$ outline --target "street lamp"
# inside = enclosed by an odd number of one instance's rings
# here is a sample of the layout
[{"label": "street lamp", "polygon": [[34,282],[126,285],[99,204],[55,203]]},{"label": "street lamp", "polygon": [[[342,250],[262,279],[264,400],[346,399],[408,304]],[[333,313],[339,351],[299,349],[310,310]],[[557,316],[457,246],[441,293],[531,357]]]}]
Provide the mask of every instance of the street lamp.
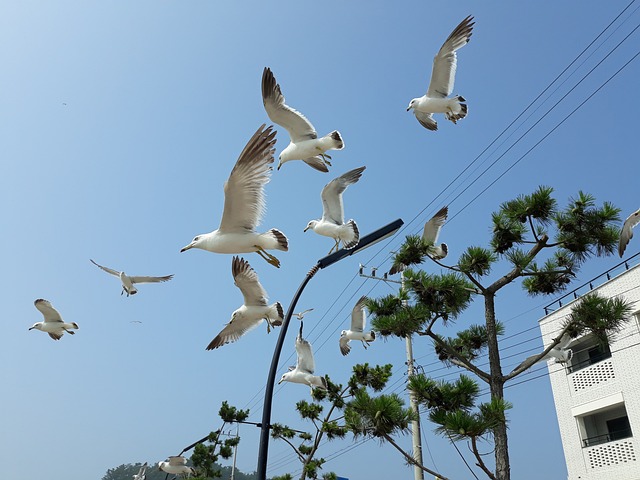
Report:
[{"label": "street lamp", "polygon": [[257,480],[266,480],[266,475],[270,424],[271,420],[272,400],[275,381],[279,360],[289,324],[298,300],[307,284],[319,269],[323,269],[376,243],[396,233],[404,223],[400,218],[361,238],[358,244],[352,249],[341,249],[334,253],[320,259],[309,271],[294,296],[285,316],[275,348],[266,385],[262,418],[257,470]]}]

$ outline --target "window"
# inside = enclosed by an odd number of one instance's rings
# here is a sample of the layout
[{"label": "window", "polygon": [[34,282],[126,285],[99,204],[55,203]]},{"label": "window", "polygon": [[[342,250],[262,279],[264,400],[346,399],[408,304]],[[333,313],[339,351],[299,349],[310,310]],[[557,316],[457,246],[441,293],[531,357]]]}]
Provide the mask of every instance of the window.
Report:
[{"label": "window", "polygon": [[573,355],[567,366],[568,372],[571,373],[587,367],[594,364],[611,357],[611,351],[608,344],[602,344],[599,340],[592,336],[588,336],[571,346],[571,350],[573,351]]},{"label": "window", "polygon": [[627,438],[632,437],[632,431],[624,404],[618,404],[594,413],[578,417],[578,425],[581,432],[583,447],[588,447]]}]

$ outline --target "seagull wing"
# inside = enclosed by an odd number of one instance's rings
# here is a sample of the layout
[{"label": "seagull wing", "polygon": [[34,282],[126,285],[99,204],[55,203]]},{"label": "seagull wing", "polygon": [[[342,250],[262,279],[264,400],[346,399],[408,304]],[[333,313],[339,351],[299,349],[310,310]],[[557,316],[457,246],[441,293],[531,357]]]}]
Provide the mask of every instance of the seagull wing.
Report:
[{"label": "seagull wing", "polygon": [[268,297],[267,293],[260,283],[257,274],[245,259],[234,256],[232,262],[232,273],[235,285],[240,289],[243,295],[245,306],[266,306],[268,302]]},{"label": "seagull wing", "polygon": [[566,349],[573,339],[568,333],[565,333],[561,338],[558,344],[555,348],[562,350]]},{"label": "seagull wing", "polygon": [[53,307],[49,301],[42,299],[37,299],[34,303],[35,307],[43,314],[44,318],[44,322],[63,322],[62,318],[58,311]]},{"label": "seagull wing", "polygon": [[308,341],[304,339],[300,335],[296,338],[296,342],[295,346],[297,354],[297,363],[296,367],[298,370],[313,374],[315,370],[315,364],[313,355],[311,345]]},{"label": "seagull wing", "polygon": [[438,211],[425,225],[423,234],[422,238],[426,241],[434,244],[437,242],[440,231],[442,227],[445,223],[447,219],[448,215],[448,208],[449,207],[445,206]]},{"label": "seagull wing", "polygon": [[269,176],[272,169],[270,164],[274,162],[275,131],[272,131],[272,125],[265,129],[265,125],[262,125],[251,138],[241,153],[224,187],[225,199],[223,214],[219,229],[228,232],[240,232],[253,231],[259,223],[265,211],[264,185],[269,182]]},{"label": "seagull wing", "polygon": [[357,302],[354,307],[351,314],[351,325],[350,330],[356,332],[363,332],[366,324],[365,303],[367,300],[367,296],[362,296]]},{"label": "seagull wing", "polygon": [[179,456],[171,456],[169,457],[168,458],[169,464],[173,466],[179,466],[186,465],[187,461],[185,457]]},{"label": "seagull wing", "polygon": [[633,236],[632,230],[640,221],[640,209],[630,215],[625,221],[622,228],[620,236],[619,245],[618,249],[620,257],[622,257],[627,246],[630,240]]},{"label": "seagull wing", "polygon": [[421,112],[414,109],[414,114],[421,125],[429,130],[433,131],[437,131],[437,122],[433,118],[432,114],[428,113]]},{"label": "seagull wing", "polygon": [[358,181],[366,167],[364,166],[352,170],[330,181],[323,189],[321,195],[323,206],[323,221],[330,221],[338,225],[344,225],[344,209],[342,195],[348,186]]},{"label": "seagull wing", "polygon": [[242,317],[231,320],[210,343],[205,350],[211,350],[236,341],[245,334],[258,326],[262,321],[262,319],[254,320],[249,320]]},{"label": "seagull wing", "polygon": [[264,68],[262,79],[262,89],[263,103],[266,111],[271,121],[285,128],[288,132],[292,142],[296,143],[301,141],[318,138],[314,127],[306,117],[301,113],[285,104],[285,99],[278,84],[271,70],[267,67]]},{"label": "seagull wing", "polygon": [[468,16],[454,29],[442,46],[438,53],[434,58],[431,80],[427,92],[427,96],[433,98],[445,98],[453,92],[457,63],[457,56],[456,51],[468,43],[471,35],[474,23],[472,16]]},{"label": "seagull wing", "polygon": [[153,283],[164,282],[168,281],[172,279],[174,275],[170,275],[158,277],[148,276],[135,276],[129,277],[132,283]]},{"label": "seagull wing", "polygon": [[349,353],[351,349],[350,344],[349,346],[350,340],[349,339],[345,337],[340,337],[339,342],[340,350],[342,355],[345,356]]},{"label": "seagull wing", "polygon": [[96,263],[96,262],[91,259],[90,260],[93,264],[97,266],[104,271],[119,278],[120,276],[120,272],[117,271],[107,267],[105,267]]}]

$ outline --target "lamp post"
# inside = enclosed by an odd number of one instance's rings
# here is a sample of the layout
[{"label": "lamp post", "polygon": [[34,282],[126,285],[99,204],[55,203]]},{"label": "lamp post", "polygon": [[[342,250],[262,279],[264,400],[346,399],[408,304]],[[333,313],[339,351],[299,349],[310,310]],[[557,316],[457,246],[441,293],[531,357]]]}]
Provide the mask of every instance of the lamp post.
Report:
[{"label": "lamp post", "polygon": [[279,360],[289,324],[298,300],[307,284],[319,270],[325,268],[374,244],[396,233],[404,223],[400,218],[361,238],[358,244],[352,249],[341,249],[334,253],[320,259],[309,271],[294,296],[285,316],[275,348],[266,384],[262,418],[258,458],[257,475],[257,480],[266,480],[267,460],[268,455],[269,433],[270,428],[273,392]]}]

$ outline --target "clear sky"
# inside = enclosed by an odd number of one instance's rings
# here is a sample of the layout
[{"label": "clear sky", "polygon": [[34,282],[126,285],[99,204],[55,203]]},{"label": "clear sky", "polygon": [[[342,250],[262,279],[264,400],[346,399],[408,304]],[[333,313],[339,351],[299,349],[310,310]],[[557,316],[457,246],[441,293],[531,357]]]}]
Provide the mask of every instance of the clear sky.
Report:
[{"label": "clear sky", "polygon": [[[602,85],[638,52],[639,38],[636,32],[584,80],[580,80],[640,22],[637,1],[599,41],[501,139],[476,159],[552,80],[622,11],[629,1],[503,2],[394,2],[280,2],[20,0],[0,3],[0,186],[3,323],[0,376],[3,386],[0,439],[5,479],[100,480],[107,469],[125,463],[161,461],[219,426],[217,411],[223,400],[252,411],[251,420],[260,420],[262,392],[276,338],[260,327],[238,342],[210,352],[204,349],[243,300],[231,277],[231,257],[196,250],[178,253],[195,235],[217,229],[223,206],[222,186],[246,142],[261,123],[269,123],[261,102],[260,81],[264,66],[271,67],[290,105],[305,113],[322,135],[338,128],[347,146],[334,154],[332,171],[324,175],[298,162],[286,164],[267,185],[267,211],[261,229],[278,228],[290,238],[290,252],[278,252],[283,268],[275,269],[254,254],[246,255],[273,300],[287,305],[309,268],[328,252],[332,241],[302,229],[321,214],[320,191],[329,180],[357,166],[368,166],[360,181],[345,192],[346,217],[355,219],[364,234],[400,217],[409,225],[400,235],[320,272],[308,285],[298,309],[315,308],[305,321],[306,335],[314,347],[318,372],[344,382],[354,363],[394,363],[391,391],[403,392],[405,352],[403,340],[376,341],[366,352],[357,344],[347,358],[340,356],[337,340],[359,295],[384,296],[396,287],[357,277],[358,262],[385,271],[406,233],[417,233],[436,210],[448,203],[451,217],[442,234],[452,264],[469,244],[486,245],[490,232],[490,214],[502,202],[546,184],[554,188],[561,205],[581,189],[621,207],[623,218],[638,208],[638,82],[640,61],[634,60],[607,84]],[[541,365],[520,384],[508,389],[512,472],[518,480],[567,478],[546,366]],[[405,110],[410,100],[426,92],[433,57],[453,28],[470,13],[477,19],[471,42],[460,51],[455,91],[468,99],[469,115],[456,125],[439,118],[440,131],[428,132]],[[517,284],[500,291],[497,314],[505,324],[505,366],[513,366],[542,346],[536,324],[550,298],[527,298]],[[412,478],[412,471],[392,448],[371,441],[352,449],[352,439],[325,444],[319,454],[331,460],[324,467],[348,478]],[[434,436],[424,420],[426,464],[455,479],[472,478],[447,440]],[[32,304],[37,297],[49,299],[66,320],[79,323],[77,334],[55,342],[41,332],[26,330],[42,317]],[[169,284],[142,285],[138,296],[119,296],[119,282],[90,264],[90,260],[136,275],[176,275]],[[303,429],[294,410],[295,401],[310,397],[307,387],[286,383],[275,391],[273,420]],[[255,470],[259,429],[242,425],[237,465],[244,471]],[[418,338],[414,348],[418,363],[435,378],[455,378],[457,371],[440,366],[427,339]],[[271,443],[269,476],[298,470],[298,465],[285,444]],[[585,281],[620,261],[614,257],[589,262],[575,283]],[[294,324],[286,340],[280,374],[294,361]],[[474,305],[454,328],[481,321],[482,305]],[[278,154],[289,142],[286,131],[278,127]],[[632,239],[627,255],[638,252],[640,244]],[[410,447],[409,435],[400,444]]]}]

